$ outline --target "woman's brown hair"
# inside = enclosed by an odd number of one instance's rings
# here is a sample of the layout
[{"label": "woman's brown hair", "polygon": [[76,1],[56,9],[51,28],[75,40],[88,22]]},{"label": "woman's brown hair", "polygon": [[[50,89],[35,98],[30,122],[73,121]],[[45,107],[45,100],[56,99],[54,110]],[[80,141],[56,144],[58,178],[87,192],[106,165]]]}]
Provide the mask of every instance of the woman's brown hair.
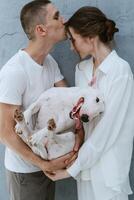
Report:
[{"label": "woman's brown hair", "polygon": [[76,33],[80,34],[83,37],[93,37],[98,35],[101,42],[102,41],[103,43],[107,43],[113,40],[114,33],[119,31],[117,27],[116,29],[116,25],[114,21],[110,19],[108,19],[102,11],[95,7],[86,6],[81,8],[77,11],[74,14],[68,21],[66,24],[66,28],[68,32],[69,31],[68,27],[72,27]]}]

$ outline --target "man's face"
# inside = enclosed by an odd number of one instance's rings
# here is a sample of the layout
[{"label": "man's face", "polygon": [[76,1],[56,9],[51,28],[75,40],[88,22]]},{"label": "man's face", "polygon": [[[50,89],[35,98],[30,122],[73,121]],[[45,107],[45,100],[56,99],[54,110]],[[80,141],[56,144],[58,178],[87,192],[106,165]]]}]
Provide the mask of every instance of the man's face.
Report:
[{"label": "man's face", "polygon": [[64,20],[62,16],[60,16],[60,14],[56,7],[52,4],[48,4],[47,9],[46,7],[47,12],[46,19],[46,25],[48,36],[54,43],[58,42],[62,40],[66,39],[65,29],[64,24]]}]

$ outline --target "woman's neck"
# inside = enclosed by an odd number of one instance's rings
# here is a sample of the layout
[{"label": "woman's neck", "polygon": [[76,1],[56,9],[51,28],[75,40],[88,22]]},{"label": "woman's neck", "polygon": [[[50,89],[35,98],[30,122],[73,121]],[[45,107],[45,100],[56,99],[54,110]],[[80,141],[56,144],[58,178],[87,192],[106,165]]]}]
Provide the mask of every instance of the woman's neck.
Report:
[{"label": "woman's neck", "polygon": [[101,43],[99,44],[98,44],[95,46],[93,54],[92,53],[93,59],[93,75],[94,75],[96,70],[99,66],[111,52],[113,50],[108,46],[105,45]]}]

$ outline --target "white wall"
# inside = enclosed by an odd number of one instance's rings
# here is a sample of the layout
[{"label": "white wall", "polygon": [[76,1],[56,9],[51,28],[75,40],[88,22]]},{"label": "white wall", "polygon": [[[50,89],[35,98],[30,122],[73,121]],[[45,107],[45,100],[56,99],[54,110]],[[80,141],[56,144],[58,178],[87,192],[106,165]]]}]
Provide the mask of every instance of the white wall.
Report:
[{"label": "white wall", "polygon": [[[116,40],[116,48],[119,54],[127,60],[131,65],[133,72],[134,70],[134,9],[134,0],[52,0],[59,9],[66,19],[76,10],[80,7],[85,5],[89,5],[96,6],[103,10],[107,15],[108,17],[113,19],[116,21],[120,31],[117,33]],[[19,20],[19,13],[21,8],[25,3],[30,2],[27,0],[0,0],[0,69],[9,58],[15,54],[17,50],[25,46],[27,40],[21,28]],[[74,85],[74,67],[78,61],[77,56],[70,51],[68,42],[63,42],[55,47],[52,53],[55,58],[59,64],[62,72],[64,74],[70,85]],[[64,181],[59,181],[57,185],[56,200],[62,200],[64,196],[64,200],[75,200],[77,199],[75,194],[76,192],[75,182],[71,179]],[[3,163],[4,149],[3,145],[0,145],[0,200],[8,200],[7,191],[6,192],[5,181],[4,168]],[[132,162],[131,171],[130,175],[131,179],[132,189],[134,186],[134,162]],[[130,200],[134,200],[134,196],[132,195]]]}]

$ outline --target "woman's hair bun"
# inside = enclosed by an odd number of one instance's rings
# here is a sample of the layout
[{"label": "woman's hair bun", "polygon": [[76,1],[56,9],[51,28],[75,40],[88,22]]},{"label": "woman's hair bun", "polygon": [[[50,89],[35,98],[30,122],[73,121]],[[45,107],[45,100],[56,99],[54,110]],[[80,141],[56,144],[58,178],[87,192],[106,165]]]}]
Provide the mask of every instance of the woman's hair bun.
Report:
[{"label": "woman's hair bun", "polygon": [[116,27],[116,23],[112,20],[110,19],[106,19],[105,24],[106,29],[107,41],[109,41],[113,40],[114,33],[119,31],[120,30]]}]

